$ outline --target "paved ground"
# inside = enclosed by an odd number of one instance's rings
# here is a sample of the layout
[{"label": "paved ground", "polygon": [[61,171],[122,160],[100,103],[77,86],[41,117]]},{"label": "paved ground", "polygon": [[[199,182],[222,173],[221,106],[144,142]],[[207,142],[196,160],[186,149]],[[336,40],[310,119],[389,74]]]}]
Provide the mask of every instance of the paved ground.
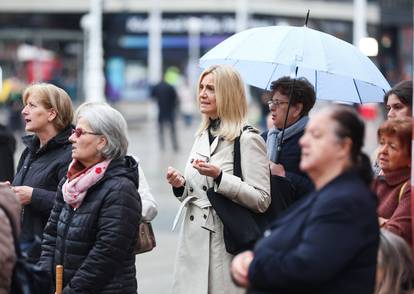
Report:
[{"label": "paved ground", "polygon": [[[151,252],[137,256],[137,276],[140,294],[165,294],[170,293],[172,280],[173,266],[178,234],[178,227],[176,232],[171,232],[172,223],[178,207],[178,202],[173,195],[170,187],[165,179],[166,168],[170,165],[182,170],[192,144],[198,121],[194,122],[192,126],[188,128],[183,125],[182,121],[178,122],[180,148],[179,152],[173,154],[169,138],[165,141],[169,144],[165,146],[166,151],[161,151],[158,145],[157,130],[154,105],[149,104],[126,104],[117,106],[124,114],[128,121],[130,140],[130,152],[141,158],[141,163],[154,195],[159,204],[159,213],[153,224],[157,241],[157,247]],[[369,155],[376,146],[375,132],[380,120],[368,123],[367,130],[366,149]],[[0,110],[0,121],[4,122],[5,116],[4,111]],[[16,159],[21,153],[22,147],[19,139],[20,144],[16,155]],[[252,109],[250,117],[255,117],[258,109]]]}]

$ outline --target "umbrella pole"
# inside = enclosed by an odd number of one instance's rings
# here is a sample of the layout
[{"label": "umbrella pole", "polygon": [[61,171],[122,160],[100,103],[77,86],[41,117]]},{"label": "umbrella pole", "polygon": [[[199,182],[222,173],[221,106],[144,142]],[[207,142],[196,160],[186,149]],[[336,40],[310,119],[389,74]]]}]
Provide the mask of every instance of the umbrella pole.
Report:
[{"label": "umbrella pole", "polygon": [[63,265],[56,265],[56,290],[55,294],[62,294],[63,282]]},{"label": "umbrella pole", "polygon": [[276,140],[277,147],[276,145],[277,151],[277,155],[275,161],[276,164],[279,164],[279,160],[282,152],[283,139],[285,130],[287,125],[288,116],[291,106],[291,100],[292,94],[296,79],[298,68],[299,67],[296,67],[295,74],[295,78],[293,78],[293,82],[291,86],[289,91],[288,102],[288,106],[285,118],[284,123],[281,134],[280,140]]}]

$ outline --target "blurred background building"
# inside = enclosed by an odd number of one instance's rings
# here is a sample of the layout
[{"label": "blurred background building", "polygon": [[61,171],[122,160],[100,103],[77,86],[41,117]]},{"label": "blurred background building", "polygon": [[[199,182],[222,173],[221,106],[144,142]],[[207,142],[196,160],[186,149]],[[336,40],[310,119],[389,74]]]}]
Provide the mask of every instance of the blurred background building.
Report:
[{"label": "blurred background building", "polygon": [[[199,57],[218,43],[237,31],[251,27],[271,25],[303,25],[307,9],[311,10],[308,26],[336,36],[349,42],[353,43],[354,1],[350,0],[323,1],[299,0],[286,1],[280,0],[141,0],[97,0],[102,6],[102,23],[103,65],[105,77],[105,96],[110,101],[138,101],[148,99],[149,84],[161,78],[163,70],[172,66],[192,84],[197,74],[194,64]],[[74,99],[84,100],[84,66],[90,57],[87,46],[89,20],[84,17],[90,10],[90,3],[85,0],[14,0],[0,2],[0,64],[3,70],[3,78],[16,77],[27,83],[38,81],[50,81],[66,89]],[[412,0],[387,0],[365,1],[366,5],[366,34],[378,41],[378,55],[372,57],[392,85],[401,79],[412,78],[413,27]],[[157,32],[162,33],[157,42]]]}]

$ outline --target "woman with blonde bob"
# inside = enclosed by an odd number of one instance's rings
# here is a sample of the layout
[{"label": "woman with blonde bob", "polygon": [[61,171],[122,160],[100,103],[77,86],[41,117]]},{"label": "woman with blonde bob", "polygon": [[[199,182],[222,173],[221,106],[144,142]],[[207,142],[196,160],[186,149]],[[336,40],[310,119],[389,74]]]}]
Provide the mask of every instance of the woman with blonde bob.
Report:
[{"label": "woman with blonde bob", "polygon": [[[174,276],[173,293],[187,294],[210,293],[243,293],[242,289],[236,287],[231,280],[229,269],[231,260],[233,256],[226,251],[223,235],[223,224],[207,198],[207,190],[211,189],[238,204],[249,209],[254,212],[264,212],[270,204],[270,191],[269,169],[266,153],[266,146],[258,131],[252,128],[243,129],[246,125],[247,104],[243,83],[240,76],[232,67],[219,65],[210,67],[203,71],[198,81],[198,103],[202,116],[202,120],[183,175],[176,168],[169,167],[167,173],[167,180],[172,185],[175,196],[182,203],[176,219],[181,213],[182,208],[187,207],[180,235]],[[241,165],[243,180],[233,174],[233,161],[234,139],[240,136]]]},{"label": "woman with blonde bob", "polygon": [[378,256],[376,278],[376,289],[375,294],[410,294],[414,293],[414,261],[410,248],[402,238],[395,234],[385,229],[381,229],[380,238],[380,242]]},{"label": "woman with blonde bob", "polygon": [[65,174],[71,159],[71,151],[69,139],[72,130],[73,110],[71,99],[64,90],[52,84],[41,83],[29,86],[23,93],[23,100],[24,106],[22,113],[25,123],[25,130],[33,134],[24,136],[22,140],[26,147],[21,156],[17,169],[17,173],[12,183],[12,188],[19,199],[23,209],[22,230],[20,238],[22,251],[27,254],[31,262],[36,263],[40,255],[40,243],[44,229],[54,202],[58,184]]}]

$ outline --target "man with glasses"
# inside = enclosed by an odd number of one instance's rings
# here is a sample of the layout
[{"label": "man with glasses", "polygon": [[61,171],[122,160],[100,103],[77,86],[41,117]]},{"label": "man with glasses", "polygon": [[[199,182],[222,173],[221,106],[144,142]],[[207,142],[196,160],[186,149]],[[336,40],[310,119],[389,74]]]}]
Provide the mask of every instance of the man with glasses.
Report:
[{"label": "man with glasses", "polygon": [[[313,185],[308,176],[299,169],[301,150],[298,142],[303,133],[308,120],[308,114],[315,103],[316,95],[313,87],[305,78],[293,79],[287,77],[283,77],[271,83],[270,99],[268,103],[273,126],[262,134],[267,146],[267,152],[270,163],[271,174],[288,178],[295,188],[295,192],[294,201],[305,195],[313,189]],[[283,128],[283,141],[281,142]],[[289,104],[289,95],[291,100]]]}]

